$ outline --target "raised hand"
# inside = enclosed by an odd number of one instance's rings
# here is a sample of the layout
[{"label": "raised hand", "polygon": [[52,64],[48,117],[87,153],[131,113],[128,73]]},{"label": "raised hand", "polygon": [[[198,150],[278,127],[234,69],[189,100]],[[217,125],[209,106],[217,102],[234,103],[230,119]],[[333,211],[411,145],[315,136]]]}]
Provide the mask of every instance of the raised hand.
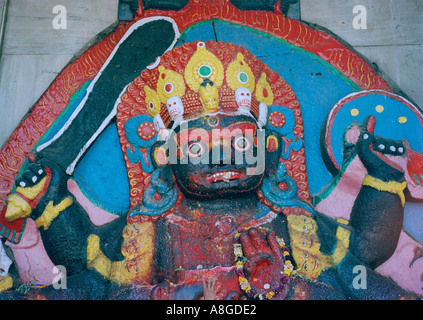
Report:
[{"label": "raised hand", "polygon": [[284,270],[284,259],[280,247],[274,234],[267,234],[255,228],[252,228],[240,235],[240,240],[243,248],[244,254],[247,259],[245,266],[246,275],[249,279],[250,285],[256,288],[256,290],[265,290],[276,287],[280,285],[281,276]]},{"label": "raised hand", "polygon": [[216,300],[216,295],[219,289],[219,284],[216,284],[216,278],[211,278],[209,279],[202,279],[203,291],[203,299],[206,300]]}]

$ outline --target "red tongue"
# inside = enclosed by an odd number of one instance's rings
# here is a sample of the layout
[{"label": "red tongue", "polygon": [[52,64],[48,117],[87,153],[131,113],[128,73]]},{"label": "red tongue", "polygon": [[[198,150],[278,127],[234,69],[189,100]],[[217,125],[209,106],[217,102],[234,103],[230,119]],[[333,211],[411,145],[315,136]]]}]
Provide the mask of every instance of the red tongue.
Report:
[{"label": "red tongue", "polygon": [[376,124],[376,118],[374,116],[370,116],[368,120],[367,126],[367,130],[372,133],[374,132],[375,122]]},{"label": "red tongue", "polygon": [[423,185],[423,155],[417,152],[407,148],[406,151],[406,155],[408,160],[407,164],[407,168],[409,176],[419,185]]}]

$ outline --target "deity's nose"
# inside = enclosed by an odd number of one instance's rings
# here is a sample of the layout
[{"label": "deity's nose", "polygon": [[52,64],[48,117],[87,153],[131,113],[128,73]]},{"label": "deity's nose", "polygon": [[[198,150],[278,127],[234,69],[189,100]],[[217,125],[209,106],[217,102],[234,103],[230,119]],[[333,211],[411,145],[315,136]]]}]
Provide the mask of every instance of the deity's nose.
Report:
[{"label": "deity's nose", "polygon": [[230,143],[223,139],[220,139],[220,141],[214,141],[211,155],[212,153],[212,158],[211,163],[215,165],[233,164],[232,163],[232,151],[230,145]]}]

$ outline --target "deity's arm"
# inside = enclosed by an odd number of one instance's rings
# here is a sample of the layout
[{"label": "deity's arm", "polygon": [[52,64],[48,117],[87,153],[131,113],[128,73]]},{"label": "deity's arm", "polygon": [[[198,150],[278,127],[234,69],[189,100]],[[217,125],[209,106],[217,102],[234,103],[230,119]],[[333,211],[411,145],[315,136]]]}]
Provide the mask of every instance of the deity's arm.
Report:
[{"label": "deity's arm", "polygon": [[[103,267],[106,267],[109,273],[108,275],[111,280],[123,284],[150,284],[153,279],[154,262],[155,258],[155,236],[156,232],[155,223],[149,220],[145,221],[130,223],[123,229],[123,239],[121,251],[124,259],[121,261],[110,262],[110,267],[107,261]],[[101,262],[103,258],[100,253],[99,260]],[[95,260],[91,265],[95,265]]]}]

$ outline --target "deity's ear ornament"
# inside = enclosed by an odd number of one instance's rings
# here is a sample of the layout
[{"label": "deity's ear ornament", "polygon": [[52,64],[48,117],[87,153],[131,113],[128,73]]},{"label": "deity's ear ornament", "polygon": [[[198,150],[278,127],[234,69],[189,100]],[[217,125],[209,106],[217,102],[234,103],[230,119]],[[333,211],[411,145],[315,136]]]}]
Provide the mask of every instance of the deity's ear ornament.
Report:
[{"label": "deity's ear ornament", "polygon": [[219,111],[219,90],[223,83],[224,77],[224,68],[222,62],[213,54],[209,51],[207,49],[204,42],[199,42],[197,45],[197,49],[189,61],[185,69],[184,77],[187,84],[191,90],[199,94],[205,113],[213,113]]},{"label": "deity's ear ornament", "polygon": [[226,80],[230,88],[235,91],[235,96],[236,102],[240,112],[249,114],[251,110],[252,91],[253,93],[255,85],[255,78],[253,73],[250,67],[246,62],[243,54],[239,52],[236,57],[236,59],[229,64],[226,71]]},{"label": "deity's ear ornament", "polygon": [[170,133],[166,127],[163,121],[160,113],[161,109],[161,104],[160,99],[156,91],[147,86],[144,87],[145,95],[145,100],[147,109],[149,113],[153,118],[153,122],[156,132],[157,130],[159,140],[168,140]]},{"label": "deity's ear ornament", "polygon": [[268,111],[268,107],[273,104],[274,96],[271,88],[269,83],[268,83],[266,74],[263,72],[260,78],[257,83],[256,88],[255,96],[259,102],[259,107],[258,124],[260,128],[264,127],[267,122]]},{"label": "deity's ear ornament", "polygon": [[235,60],[230,63],[227,68],[226,73],[226,80],[231,89],[235,91],[239,88],[242,87],[249,89],[252,93],[254,91],[255,83],[255,78],[253,72],[249,66],[246,62],[243,53],[238,52]]},{"label": "deity's ear ornament", "polygon": [[160,74],[157,84],[157,93],[161,103],[166,104],[169,114],[171,118],[174,123],[173,127],[177,126],[183,119],[184,107],[181,98],[185,93],[185,85],[184,80],[182,75],[174,71],[166,69],[165,67],[159,66],[158,70]]}]

